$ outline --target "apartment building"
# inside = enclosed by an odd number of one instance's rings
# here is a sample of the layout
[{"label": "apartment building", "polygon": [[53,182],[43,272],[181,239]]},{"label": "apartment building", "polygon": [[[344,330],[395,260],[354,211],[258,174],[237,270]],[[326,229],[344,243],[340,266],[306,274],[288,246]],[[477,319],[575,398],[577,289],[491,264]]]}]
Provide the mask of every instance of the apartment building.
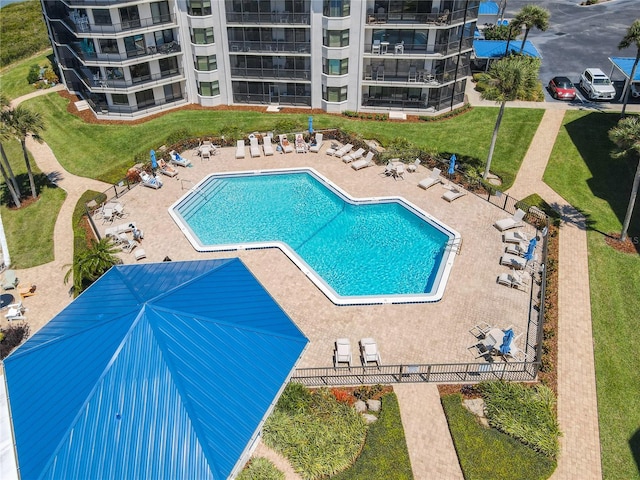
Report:
[{"label": "apartment building", "polygon": [[68,90],[85,99],[100,118],[132,119],[190,103],[206,106],[249,104],[310,107],[335,113],[346,110],[377,112],[397,110],[418,114],[446,111],[462,104],[466,82],[470,74],[470,59],[480,0],[100,0],[41,0],[45,19],[62,79]]}]

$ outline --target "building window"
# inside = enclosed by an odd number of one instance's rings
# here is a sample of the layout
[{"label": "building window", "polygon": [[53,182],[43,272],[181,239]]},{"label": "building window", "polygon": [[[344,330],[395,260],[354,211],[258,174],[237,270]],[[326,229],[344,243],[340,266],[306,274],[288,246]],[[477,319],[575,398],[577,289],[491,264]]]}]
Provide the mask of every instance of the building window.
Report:
[{"label": "building window", "polygon": [[343,102],[347,100],[347,86],[339,87],[323,87],[323,100],[331,102]]},{"label": "building window", "polygon": [[175,39],[173,32],[170,28],[166,30],[154,32],[154,36],[156,45],[162,45],[167,44],[171,42]]},{"label": "building window", "polygon": [[196,70],[201,71],[212,71],[217,70],[217,62],[216,55],[212,55],[210,56],[196,56],[194,64]]},{"label": "building window", "polygon": [[105,9],[93,9],[92,11],[95,25],[112,25],[111,16],[109,10]]},{"label": "building window", "polygon": [[325,57],[323,64],[323,73],[329,75],[344,75],[348,73],[348,59],[326,59]]},{"label": "building window", "polygon": [[100,39],[99,42],[101,52],[106,54],[119,53],[117,41],[116,39]]},{"label": "building window", "polygon": [[111,94],[112,100],[112,104],[115,105],[129,105],[128,95],[124,94]]},{"label": "building window", "polygon": [[150,4],[153,24],[157,24],[169,22],[171,18],[168,1],[162,1],[160,2],[154,2]]},{"label": "building window", "polygon": [[143,35],[133,35],[135,36],[125,37],[124,39],[125,49],[129,58],[144,55],[146,54],[146,46],[145,41]]},{"label": "building window", "polygon": [[329,47],[344,47],[349,45],[349,30],[323,30],[323,45]]},{"label": "building window", "polygon": [[144,91],[136,92],[136,103],[139,108],[155,105],[155,101],[152,88]]},{"label": "building window", "polygon": [[191,41],[194,44],[214,44],[214,34],[212,26],[207,28],[192,28]]},{"label": "building window", "polygon": [[203,16],[212,14],[211,0],[191,0],[187,2],[188,14],[192,16]]},{"label": "building window", "polygon": [[142,64],[133,65],[129,67],[130,73],[132,78],[132,82],[135,83],[149,80],[151,78],[150,71],[149,63],[140,63]]},{"label": "building window", "polygon": [[323,15],[329,17],[345,17],[350,15],[350,0],[324,0],[323,9]]},{"label": "building window", "polygon": [[162,77],[178,74],[179,70],[177,58],[176,56],[171,57],[159,59],[159,65]]},{"label": "building window", "polygon": [[219,89],[219,84],[218,80],[213,82],[198,82],[198,93],[202,96],[216,96],[220,94]]},{"label": "building window", "polygon": [[165,97],[165,101],[168,102],[178,100],[182,98],[182,93],[180,83],[176,83],[172,84],[166,85],[163,88]]},{"label": "building window", "polygon": [[132,6],[130,7],[124,7],[119,9],[120,16],[122,25],[122,29],[140,28],[140,18],[138,8],[137,6]]}]

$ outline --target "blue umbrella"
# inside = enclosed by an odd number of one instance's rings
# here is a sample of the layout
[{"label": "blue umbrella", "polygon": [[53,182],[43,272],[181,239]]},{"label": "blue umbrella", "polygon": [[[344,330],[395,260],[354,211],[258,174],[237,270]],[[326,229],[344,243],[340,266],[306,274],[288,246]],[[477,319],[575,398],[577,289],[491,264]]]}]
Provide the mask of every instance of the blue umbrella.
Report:
[{"label": "blue umbrella", "polygon": [[455,154],[452,154],[452,155],[450,158],[448,173],[449,175],[453,175],[455,170],[455,163],[457,158]]},{"label": "blue umbrella", "polygon": [[528,261],[532,260],[534,257],[534,253],[537,243],[537,238],[533,237],[530,241],[525,254],[524,253],[524,258]]},{"label": "blue umbrella", "polygon": [[156,155],[155,151],[152,149],[151,151],[150,149],[151,166],[154,171],[158,166],[157,162]]},{"label": "blue umbrella", "polygon": [[314,117],[310,116],[308,118],[308,128],[309,134],[312,134],[313,132],[313,118]]},{"label": "blue umbrella", "polygon": [[508,354],[511,350],[511,344],[513,340],[514,336],[514,332],[511,328],[507,330],[504,333],[503,341],[499,349],[501,354]]}]

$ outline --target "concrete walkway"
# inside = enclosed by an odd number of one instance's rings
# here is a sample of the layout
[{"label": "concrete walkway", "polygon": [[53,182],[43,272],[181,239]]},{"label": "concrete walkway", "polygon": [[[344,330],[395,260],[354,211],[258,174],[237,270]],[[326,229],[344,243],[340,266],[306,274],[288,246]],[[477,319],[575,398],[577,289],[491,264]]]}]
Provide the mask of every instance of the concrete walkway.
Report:
[{"label": "concrete walkway", "polygon": [[[558,468],[552,479],[598,479],[602,477],[601,470],[594,365],[592,344],[586,236],[584,218],[563,199],[542,182],[542,175],[564,115],[564,108],[557,108],[556,104],[535,104],[536,108],[552,107],[547,110],[529,149],[515,183],[509,192],[519,198],[535,192],[562,212],[563,220],[560,237],[559,359],[558,364],[559,392],[558,409],[560,425],[564,434]],[[38,295],[29,298],[29,309],[58,312],[72,300],[62,282],[66,265],[72,262],[73,233],[71,226],[71,215],[81,194],[88,189],[103,191],[110,186],[94,180],[71,175],[62,168],[48,146],[29,141],[28,146],[39,168],[68,193],[58,216],[54,234],[55,260],[49,264],[19,271],[21,281],[38,285]],[[416,384],[396,386],[409,452],[416,479],[463,479],[435,385]],[[297,477],[280,457],[262,446],[256,452],[275,460],[292,480]],[[52,89],[32,93],[17,100],[14,104],[34,96],[50,93]]]}]

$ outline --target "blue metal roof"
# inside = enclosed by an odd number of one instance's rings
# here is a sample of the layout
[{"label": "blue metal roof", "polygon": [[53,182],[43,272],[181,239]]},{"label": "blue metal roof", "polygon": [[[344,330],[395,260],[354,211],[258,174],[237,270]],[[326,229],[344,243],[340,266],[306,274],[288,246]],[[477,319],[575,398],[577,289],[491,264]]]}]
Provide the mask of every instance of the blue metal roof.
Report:
[{"label": "blue metal roof", "polygon": [[[626,78],[630,78],[633,67],[635,61],[634,57],[630,58],[622,57],[610,57],[609,59],[617,69],[621,71],[625,76]],[[639,65],[634,76],[633,82],[640,82],[640,67]]]},{"label": "blue metal roof", "polygon": [[256,280],[239,259],[228,259],[115,266],[4,361],[21,479],[117,478],[122,479],[156,478],[227,479],[255,433],[309,341]]},{"label": "blue metal roof", "polygon": [[499,7],[497,3],[493,1],[485,1],[480,3],[478,13],[480,15],[497,15],[499,12]]},{"label": "blue metal roof", "polygon": [[[473,46],[475,57],[481,59],[495,59],[504,57],[507,45],[507,40],[473,40]],[[533,44],[528,40],[527,40],[522,54],[538,58],[542,58],[541,56]],[[513,40],[509,41],[509,52],[514,53],[519,53],[523,41]]]}]

